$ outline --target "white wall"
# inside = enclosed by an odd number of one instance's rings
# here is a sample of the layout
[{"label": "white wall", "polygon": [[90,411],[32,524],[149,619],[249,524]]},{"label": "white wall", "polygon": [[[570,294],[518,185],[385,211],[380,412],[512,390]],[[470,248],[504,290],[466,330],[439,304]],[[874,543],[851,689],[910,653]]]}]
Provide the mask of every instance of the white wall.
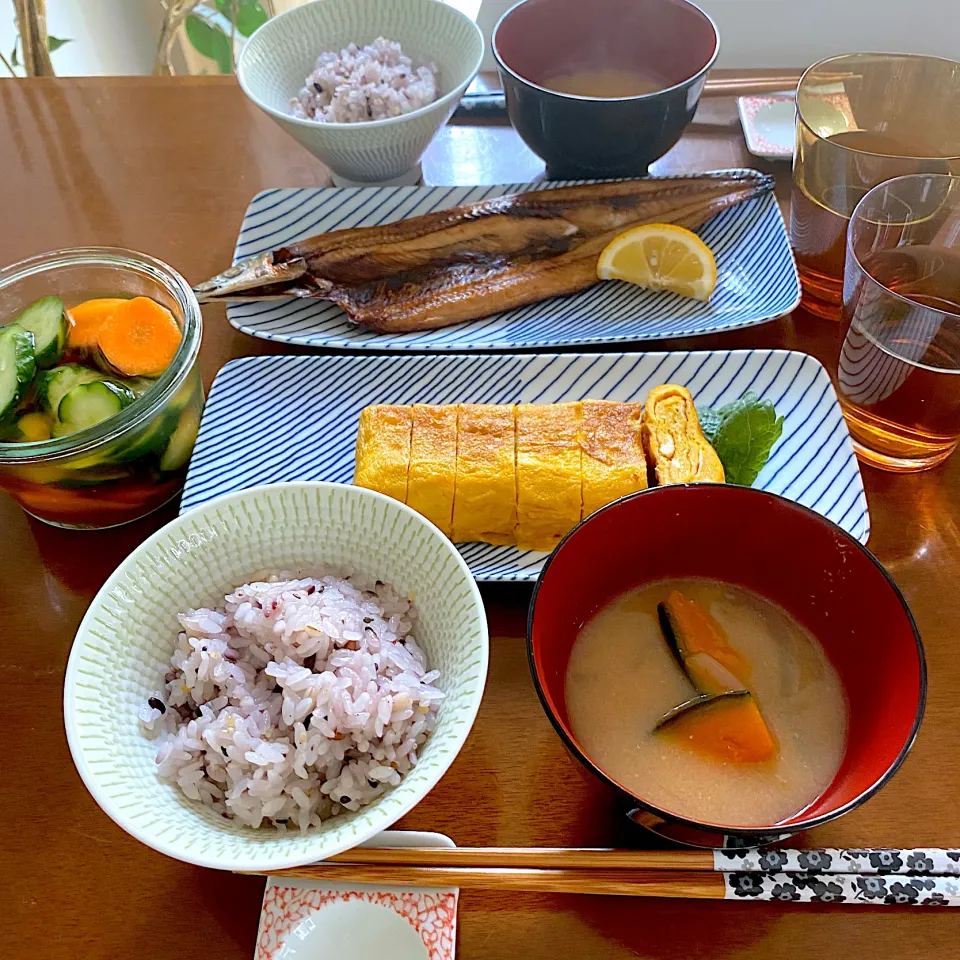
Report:
[{"label": "white wall", "polygon": [[[52,36],[73,40],[52,54],[55,73],[63,76],[148,74],[152,70],[163,12],[160,0],[46,0],[48,33]],[[6,57],[14,46],[15,34],[11,5],[7,2],[0,15],[0,48]]]},{"label": "white wall", "polygon": [[[960,58],[960,0],[697,0],[717,22],[722,36],[718,66],[744,67],[763,66],[800,67],[832,54],[866,50],[894,50]],[[49,33],[75,40],[54,53],[53,66],[59,75],[143,74],[152,70],[162,13],[161,0],[47,0]],[[494,23],[516,0],[482,0],[478,19],[488,40]],[[0,49],[7,55],[14,42],[12,17],[0,15]],[[450,0],[452,4],[472,13],[480,0]],[[272,0],[277,12],[304,0]],[[488,50],[486,67],[495,66]]]},{"label": "white wall", "polygon": [[[721,38],[721,49],[717,64],[721,67],[802,67],[825,57],[841,53],[865,51],[890,51],[928,54],[960,59],[960,0],[695,0],[717,23]],[[487,38],[500,15],[513,5],[516,0],[483,0],[479,20]],[[488,49],[486,66],[493,69],[494,63]]]}]

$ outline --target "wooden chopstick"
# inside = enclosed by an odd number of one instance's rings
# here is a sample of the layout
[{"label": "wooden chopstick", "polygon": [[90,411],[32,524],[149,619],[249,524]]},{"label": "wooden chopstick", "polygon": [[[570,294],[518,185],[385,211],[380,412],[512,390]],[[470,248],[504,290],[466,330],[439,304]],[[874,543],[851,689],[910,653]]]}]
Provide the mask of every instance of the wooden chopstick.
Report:
[{"label": "wooden chopstick", "polygon": [[377,866],[395,868],[418,867],[451,869],[637,871],[690,872],[751,872],[769,874],[814,873],[856,875],[914,875],[956,877],[960,871],[960,850],[934,848],[912,849],[879,849],[850,851],[832,848],[816,850],[779,849],[763,853],[756,850],[740,850],[741,855],[716,856],[713,850],[639,850],[603,848],[403,847],[356,847],[308,868],[323,868],[328,865]]},{"label": "wooden chopstick", "polygon": [[766,93],[774,93],[795,91],[803,72],[798,71],[770,77],[736,77],[708,78],[705,83],[702,96],[706,97],[717,96],[739,96]]},{"label": "wooden chopstick", "polygon": [[668,898],[723,899],[726,891],[725,874],[705,871],[622,870],[546,869],[514,869],[483,867],[464,868],[328,863],[268,871],[268,876],[318,880],[334,883],[368,883],[385,885],[549,893],[663,897]]},{"label": "wooden chopstick", "polygon": [[600,848],[522,848],[356,847],[323,862],[327,864],[340,864],[461,868],[528,869],[642,869],[668,871],[712,871],[714,867],[713,852],[701,850],[683,850],[665,851]]}]

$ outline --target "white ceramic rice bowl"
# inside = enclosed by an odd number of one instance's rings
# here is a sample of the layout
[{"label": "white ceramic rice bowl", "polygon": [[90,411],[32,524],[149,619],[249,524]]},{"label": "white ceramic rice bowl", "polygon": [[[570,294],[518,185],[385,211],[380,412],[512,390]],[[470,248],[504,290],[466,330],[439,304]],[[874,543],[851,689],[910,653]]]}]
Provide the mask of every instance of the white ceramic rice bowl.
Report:
[{"label": "white ceramic rice bowl", "polygon": [[[108,579],[88,609],[73,644],[65,677],[64,714],[69,747],[84,783],[103,810],[133,837],[172,857],[206,867],[252,871],[274,869],[320,860],[352,847],[387,828],[424,798],[451,765],[470,731],[482,697],[488,662],[488,637],[485,613],[478,589],[459,553],[437,528],[405,505],[372,491],[344,484],[301,482],[257,487],[216,499],[172,521],[137,548]],[[267,824],[256,830],[220,816],[211,808],[187,799],[178,787],[156,776],[156,743],[145,736],[136,711],[146,698],[161,690],[179,627],[175,614],[190,607],[222,604],[225,593],[261,569],[314,572],[320,567],[390,582],[402,594],[413,592],[420,616],[415,634],[431,668],[442,671],[437,684],[445,693],[436,728],[421,750],[419,762],[394,789],[358,811],[331,818],[320,827],[282,832]]]},{"label": "white ceramic rice bowl", "polygon": [[[420,160],[433,137],[455,109],[463,93],[479,69],[484,50],[481,31],[469,17],[439,0],[316,0],[267,20],[246,43],[237,68],[238,79],[247,96],[334,173],[334,179],[340,186],[359,183],[418,182]],[[353,41],[361,47],[381,36],[400,43],[403,52],[417,64],[433,63],[438,67],[438,100],[406,115],[361,123],[326,123],[292,117],[288,101],[299,92],[321,52],[341,50]]]}]

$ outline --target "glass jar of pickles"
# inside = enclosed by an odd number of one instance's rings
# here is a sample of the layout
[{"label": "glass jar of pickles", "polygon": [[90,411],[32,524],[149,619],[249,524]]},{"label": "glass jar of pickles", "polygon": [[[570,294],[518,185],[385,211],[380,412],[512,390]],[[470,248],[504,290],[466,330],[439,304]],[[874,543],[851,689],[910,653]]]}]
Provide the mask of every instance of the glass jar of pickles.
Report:
[{"label": "glass jar of pickles", "polygon": [[151,257],[128,250],[92,247],[57,251],[30,258],[0,271],[0,487],[40,520],[67,528],[103,528],[130,522],[151,512],[181,492],[199,426],[205,396],[196,363],[202,327],[200,308],[187,282],[169,266]]}]

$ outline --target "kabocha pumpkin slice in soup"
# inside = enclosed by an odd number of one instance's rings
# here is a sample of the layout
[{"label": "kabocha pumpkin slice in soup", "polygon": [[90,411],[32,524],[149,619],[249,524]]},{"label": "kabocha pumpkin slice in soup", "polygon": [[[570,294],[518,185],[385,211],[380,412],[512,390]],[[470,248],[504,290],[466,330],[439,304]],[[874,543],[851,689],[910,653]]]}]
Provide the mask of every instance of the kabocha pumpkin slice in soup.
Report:
[{"label": "kabocha pumpkin slice in soup", "polygon": [[[691,820],[737,827],[767,827],[804,811],[833,781],[845,755],[848,723],[847,703],[840,678],[819,642],[785,610],[764,597],[734,583],[695,577],[671,577],[646,582],[611,599],[579,627],[564,677],[563,695],[571,732],[585,755],[603,772],[643,801]],[[684,671],[664,637],[657,605],[675,593],[695,602],[722,626],[723,635],[751,666],[749,684],[740,681],[708,652],[688,653]],[[721,695],[697,693],[690,684],[691,676],[705,686],[713,684]]]},{"label": "kabocha pumpkin slice in soup", "polygon": [[655,727],[655,733],[667,737],[701,755],[718,760],[737,763],[758,763],[772,759],[776,754],[776,744],[751,694],[746,689],[715,694],[702,694],[670,711]]},{"label": "kabocha pumpkin slice in soup", "polygon": [[411,446],[412,423],[410,406],[398,405],[372,405],[364,408],[360,413],[357,438],[355,470],[353,483],[379,492],[405,503],[407,499]]},{"label": "kabocha pumpkin slice in soup", "polygon": [[457,406],[416,405],[411,408],[412,429],[408,481],[407,504],[432,522],[448,536],[451,532],[456,468],[457,434]]},{"label": "kabocha pumpkin slice in soup", "polygon": [[182,340],[182,331],[170,311],[149,297],[134,297],[118,306],[100,327],[97,339],[98,354],[107,368],[125,376],[135,377],[140,376],[157,377],[165,371],[172,361]]},{"label": "kabocha pumpkin slice in soup", "polygon": [[712,481],[723,482],[725,478],[722,463],[703,433],[692,396],[686,388],[671,384],[651,388],[645,403],[642,424],[642,438],[648,462],[654,471],[658,484],[665,484]]},{"label": "kabocha pumpkin slice in soup", "polygon": [[713,694],[735,691],[742,688],[743,684],[734,674],[720,663],[711,655],[705,653],[691,654],[684,658],[682,666],[687,676],[696,688],[701,692]]},{"label": "kabocha pumpkin slice in soup", "polygon": [[706,694],[717,693],[746,686],[750,680],[751,664],[730,642],[721,626],[705,608],[675,589],[657,607],[658,619],[666,640],[678,661],[698,690]]},{"label": "kabocha pumpkin slice in soup", "polygon": [[456,483],[453,510],[453,540],[457,542],[480,541],[501,545],[514,543],[517,523],[517,480],[515,454],[515,408],[510,405],[462,404],[458,408],[458,431],[456,455]]}]

